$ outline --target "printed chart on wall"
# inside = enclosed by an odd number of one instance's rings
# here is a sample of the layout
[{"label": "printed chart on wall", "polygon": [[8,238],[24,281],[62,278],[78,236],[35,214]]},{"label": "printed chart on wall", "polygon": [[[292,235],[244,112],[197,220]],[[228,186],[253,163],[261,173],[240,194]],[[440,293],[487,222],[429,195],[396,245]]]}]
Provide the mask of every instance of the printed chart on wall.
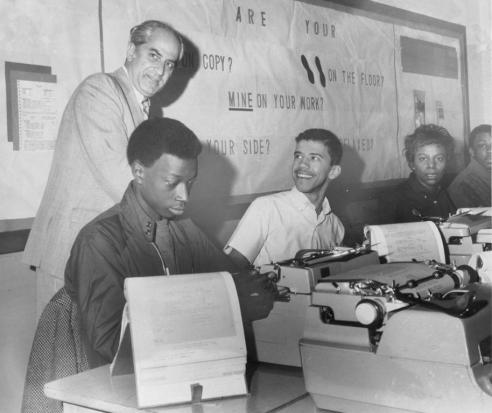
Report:
[{"label": "printed chart on wall", "polygon": [[0,219],[7,218],[23,218],[33,216],[42,195],[50,164],[52,152],[55,145],[59,120],[57,75],[51,73],[51,67],[18,63],[5,61],[6,126],[7,138],[0,145],[0,156],[3,160],[0,173],[1,178],[0,185],[0,196],[11,201],[0,204]]},{"label": "printed chart on wall", "polygon": [[[288,188],[291,184],[289,167],[293,156],[294,137],[307,128],[326,128],[338,135],[344,145],[343,176],[347,183],[371,182],[406,177],[408,173],[402,151],[403,137],[424,121],[442,124],[463,144],[464,113],[459,61],[460,53],[459,40],[408,28],[339,10],[297,1],[274,0],[269,2],[245,0],[218,2],[194,1],[195,8],[180,9],[170,6],[173,1],[141,3],[140,10],[144,17],[157,16],[171,21],[192,42],[175,74],[175,79],[193,72],[182,95],[163,110],[165,115],[182,119],[197,133],[204,143],[201,165],[208,178],[234,195],[252,194]],[[207,22],[205,33],[200,22]]]}]

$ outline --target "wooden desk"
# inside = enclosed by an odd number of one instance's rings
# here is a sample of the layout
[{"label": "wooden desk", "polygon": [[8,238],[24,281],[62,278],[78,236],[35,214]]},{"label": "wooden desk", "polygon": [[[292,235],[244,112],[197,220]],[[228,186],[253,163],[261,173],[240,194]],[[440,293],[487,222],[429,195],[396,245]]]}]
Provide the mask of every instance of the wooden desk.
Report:
[{"label": "wooden desk", "polygon": [[99,411],[125,413],[159,412],[172,413],[245,413],[292,412],[297,411],[294,406],[303,406],[303,412],[317,412],[309,395],[306,391],[301,369],[298,368],[261,364],[256,366],[248,367],[247,376],[251,376],[249,383],[250,395],[216,400],[204,401],[198,404],[185,404],[140,410],[137,408],[136,389],[133,375],[111,377],[109,371],[109,365],[104,366],[45,384],[45,393],[48,397],[62,401],[64,405],[64,413],[87,412]]}]

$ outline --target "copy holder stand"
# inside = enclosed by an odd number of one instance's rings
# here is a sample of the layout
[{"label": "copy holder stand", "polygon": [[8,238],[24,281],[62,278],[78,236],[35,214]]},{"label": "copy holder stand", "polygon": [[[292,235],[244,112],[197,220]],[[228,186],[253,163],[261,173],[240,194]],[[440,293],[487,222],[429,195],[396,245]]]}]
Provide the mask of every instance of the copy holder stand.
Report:
[{"label": "copy holder stand", "polygon": [[198,403],[202,400],[247,394],[245,377],[246,359],[246,348],[239,303],[234,282],[228,272],[146,277],[133,277],[125,279],[125,295],[127,302],[123,314],[119,348],[111,366],[111,376],[135,373],[137,403],[139,408],[181,403]]}]

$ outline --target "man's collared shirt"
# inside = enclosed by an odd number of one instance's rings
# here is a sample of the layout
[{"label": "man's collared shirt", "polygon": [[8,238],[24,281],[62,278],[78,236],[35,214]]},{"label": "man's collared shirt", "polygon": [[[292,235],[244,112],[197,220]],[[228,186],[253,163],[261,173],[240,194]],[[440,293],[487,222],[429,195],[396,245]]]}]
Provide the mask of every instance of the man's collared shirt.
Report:
[{"label": "man's collared shirt", "polygon": [[230,247],[234,248],[256,266],[293,258],[300,249],[328,249],[340,244],[344,235],[344,227],[339,219],[332,211],[327,199],[323,199],[322,210],[318,216],[314,206],[304,194],[299,192],[294,186],[291,190],[257,198],[253,201],[237,226],[225,249],[226,252],[230,251]]},{"label": "man's collared shirt", "polygon": [[134,86],[130,78],[127,68],[123,64],[123,68],[129,79],[131,84],[137,100],[140,104],[142,111],[147,119],[149,118],[150,104],[150,99],[142,95]]}]

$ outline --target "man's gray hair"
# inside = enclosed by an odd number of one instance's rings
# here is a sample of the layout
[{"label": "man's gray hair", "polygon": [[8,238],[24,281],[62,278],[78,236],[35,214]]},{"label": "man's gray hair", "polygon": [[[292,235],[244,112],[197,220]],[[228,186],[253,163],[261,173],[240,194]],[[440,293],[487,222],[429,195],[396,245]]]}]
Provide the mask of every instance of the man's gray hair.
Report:
[{"label": "man's gray hair", "polygon": [[161,29],[166,30],[174,34],[178,40],[180,44],[180,50],[179,59],[181,59],[184,51],[183,40],[180,34],[170,25],[161,21],[157,20],[147,20],[140,24],[133,27],[130,31],[130,42],[137,46],[147,43],[150,37],[155,29]]}]

